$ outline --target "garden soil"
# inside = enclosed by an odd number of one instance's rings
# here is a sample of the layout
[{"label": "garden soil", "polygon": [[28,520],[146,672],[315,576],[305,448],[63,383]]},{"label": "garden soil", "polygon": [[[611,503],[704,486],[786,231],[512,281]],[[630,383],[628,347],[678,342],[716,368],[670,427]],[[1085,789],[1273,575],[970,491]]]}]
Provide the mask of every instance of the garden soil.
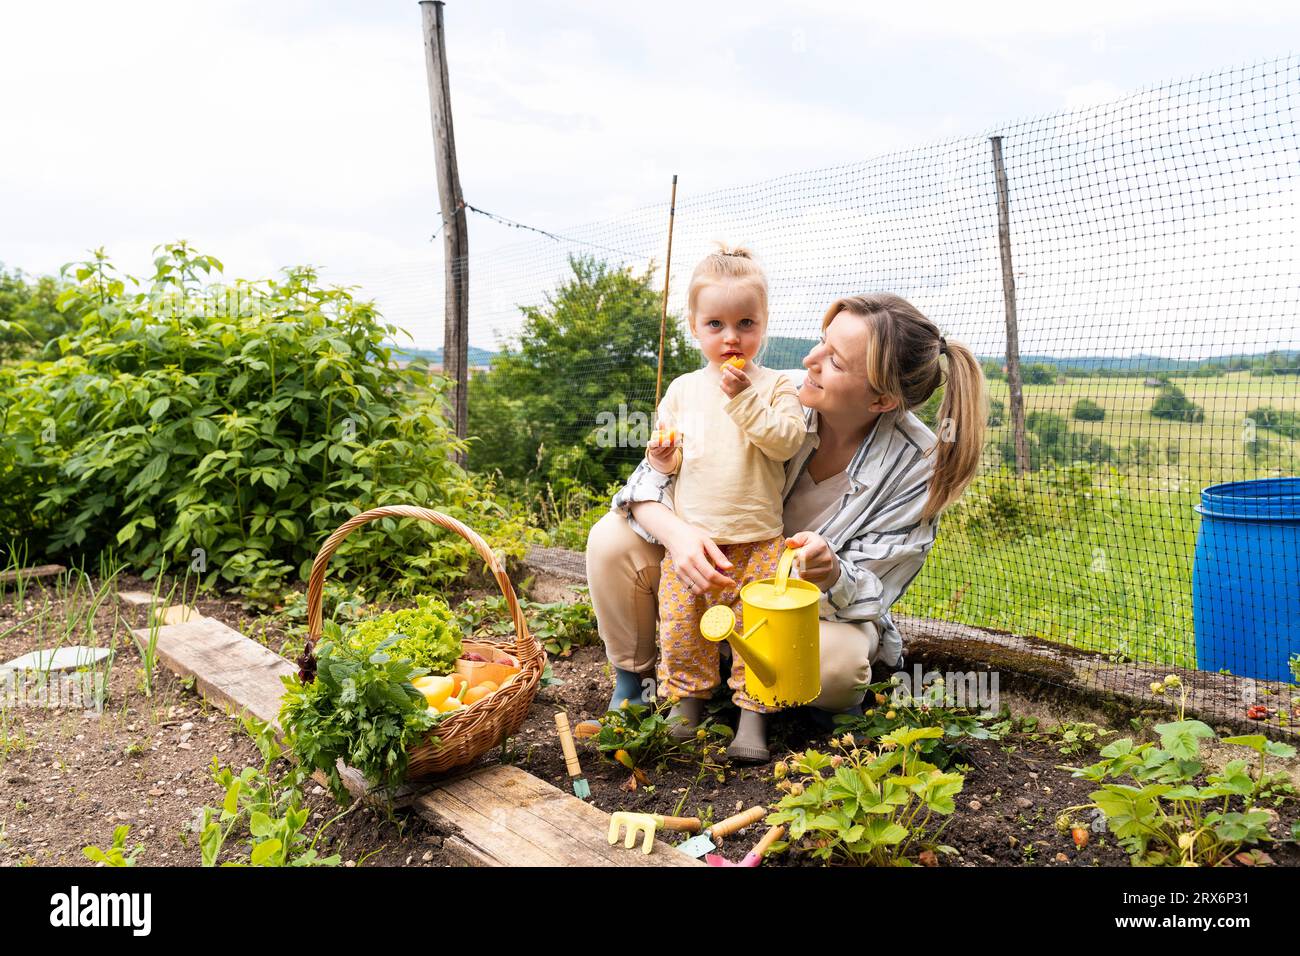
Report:
[{"label": "garden soil", "polygon": [[[120,612],[108,704],[102,714],[41,707],[9,708],[0,740],[0,865],[91,865],[82,852],[85,846],[109,846],[116,826],[130,825],[127,847],[142,846],[138,866],[196,866],[201,858],[191,823],[204,806],[219,806],[223,794],[212,778],[213,759],[235,769],[262,764],[259,753],[238,722],[202,701],[187,684],[160,666],[151,697],[142,692],[140,655],[125,630],[145,624],[144,609],[121,603],[101,608],[95,622],[97,643],[106,647]],[[1094,786],[1059,767],[1093,762],[1095,751],[1064,757],[1051,742],[1019,733],[1000,740],[973,741],[960,759],[967,781],[937,842],[953,849],[936,859],[945,866],[1128,866],[1128,858],[1108,834],[1095,834],[1081,850],[1054,823],[1065,807],[1083,803]],[[690,765],[654,769],[633,789],[627,769],[580,742],[579,749],[593,804],[607,811],[628,810],[719,819],[746,808],[776,801],[771,765],[792,750],[826,746],[829,734],[799,708],[771,718],[772,761],[762,766],[728,766],[721,782]],[[609,698],[610,674],[600,648],[584,647],[551,662],[557,684],[541,689],[519,734],[482,758],[483,763],[507,761],[567,791],[572,791],[555,734],[554,713],[565,708],[572,723],[602,714]],[[327,828],[320,841],[322,856],[337,852],[346,866],[446,866],[455,862],[443,849],[444,832],[410,812],[357,808]],[[291,630],[280,617],[251,612],[234,599],[194,601],[201,614],[221,620],[279,652],[296,653]],[[0,661],[37,648],[36,628],[26,625],[0,639]],[[341,811],[325,791],[309,785],[312,830]],[[738,860],[766,829],[759,823],[728,840],[723,851]],[[1285,838],[1300,814],[1295,798],[1278,807],[1270,832]],[[1300,849],[1281,839],[1266,850],[1276,865],[1300,865]],[[0,607],[0,633],[20,620],[11,594]],[[1053,707],[1018,699],[1012,711],[1039,709],[1045,727]],[[807,865],[807,854],[786,854],[772,859],[772,865]],[[717,719],[734,722],[735,711],[722,699],[712,707]],[[42,597],[29,590],[22,620],[31,619]],[[129,578],[119,581],[119,590],[153,590],[149,583]],[[1240,748],[1222,748],[1206,761],[1244,755]]]}]

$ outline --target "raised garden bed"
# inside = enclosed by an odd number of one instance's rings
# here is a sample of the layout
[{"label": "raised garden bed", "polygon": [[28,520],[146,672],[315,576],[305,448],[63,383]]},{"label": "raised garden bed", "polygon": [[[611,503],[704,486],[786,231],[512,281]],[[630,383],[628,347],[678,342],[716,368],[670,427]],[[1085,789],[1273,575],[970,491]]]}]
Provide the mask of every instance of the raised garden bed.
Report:
[{"label": "raised garden bed", "polygon": [[[35,707],[12,708],[6,713],[0,769],[0,865],[87,864],[82,847],[109,845],[116,825],[131,824],[127,845],[144,844],[139,864],[198,866],[199,854],[193,835],[181,836],[200,807],[220,805],[222,791],[211,779],[212,757],[236,769],[261,762],[255,747],[238,724],[197,697],[194,688],[160,667],[149,698],[140,689],[140,655],[119,623],[109,705],[101,716]],[[1108,834],[1096,834],[1081,851],[1055,824],[1062,809],[1085,802],[1095,785],[1056,768],[1094,762],[1096,750],[1063,756],[1059,739],[1014,732],[999,740],[973,740],[964,758],[966,781],[939,840],[957,851],[939,858],[940,865],[1128,866],[1128,856]],[[824,744],[829,735],[800,710],[776,716],[772,722],[773,763],[758,767],[726,767],[722,782],[689,766],[649,769],[649,781],[628,789],[629,770],[580,744],[579,749],[593,805],[605,811],[628,810],[722,818],[744,807],[772,804],[778,797],[771,766],[789,751]],[[519,734],[481,759],[479,766],[505,761],[567,792],[571,789],[556,736],[553,714],[562,706],[573,722],[600,715],[608,699],[609,683],[602,649],[588,646],[552,660],[556,684],[540,691]],[[390,815],[360,808],[332,828],[324,847],[349,862],[367,865],[445,865],[458,861],[443,846],[457,835],[401,808]],[[197,609],[280,651],[285,632],[231,600],[198,600]],[[1100,714],[1052,709],[1054,704],[1003,692],[1013,711],[1038,715],[1044,730],[1058,719],[1104,722]],[[131,626],[143,626],[145,609],[123,602],[103,607],[95,619],[98,634],[112,635],[115,611]],[[37,648],[34,629],[22,628],[0,640],[3,660]],[[1287,837],[1300,814],[1295,798],[1278,807],[1270,831],[1278,838]],[[306,797],[315,824],[338,812],[328,795],[317,790]],[[1297,865],[1300,855],[1295,843],[1280,841],[1266,848],[1274,864]],[[725,850],[737,859],[764,830],[757,824],[731,840]],[[1223,746],[1206,755],[1210,767],[1243,753]],[[11,599],[0,607],[0,631],[17,620]],[[808,864],[808,857],[776,856],[769,865]],[[126,579],[119,588],[150,590],[142,581]],[[1295,760],[1271,763],[1296,777]],[[1133,727],[1118,727],[1119,735],[1133,735]],[[24,614],[34,610],[30,592]]]}]

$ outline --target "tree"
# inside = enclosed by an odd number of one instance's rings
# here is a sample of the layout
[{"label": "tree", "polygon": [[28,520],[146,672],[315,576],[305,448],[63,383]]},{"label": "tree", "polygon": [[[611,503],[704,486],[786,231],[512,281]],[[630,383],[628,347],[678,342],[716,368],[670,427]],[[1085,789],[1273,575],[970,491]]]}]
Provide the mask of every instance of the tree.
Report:
[{"label": "tree", "polygon": [[1080,398],[1073,407],[1072,415],[1074,419],[1084,421],[1104,421],[1105,414],[1104,409],[1098,404],[1087,398]]},{"label": "tree", "polygon": [[49,276],[41,276],[31,283],[20,269],[9,273],[0,264],[0,358],[13,358],[38,352],[51,340],[57,338],[70,328],[69,322],[59,311],[56,304],[60,289],[56,280]]},{"label": "tree", "polygon": [[[1115,456],[1113,447],[1099,438],[1069,431],[1067,420],[1061,415],[1053,412],[1037,411],[1027,415],[1026,424],[1029,441],[1030,470],[1038,470],[1050,462],[1060,465],[1067,465],[1076,462],[1103,462],[1112,460]],[[1009,464],[1015,464],[1015,450],[1013,440],[1008,436],[1001,443],[1000,450],[1003,460]]]},{"label": "tree", "polygon": [[1049,385],[1056,383],[1056,371],[1053,366],[1043,363],[1029,363],[1022,368],[1022,380],[1024,385]]},{"label": "tree", "polygon": [[1167,381],[1160,387],[1160,391],[1151,408],[1151,414],[1155,417],[1163,419],[1196,423],[1204,421],[1203,409],[1186,398],[1182,390],[1171,382]]},{"label": "tree", "polygon": [[[498,469],[508,478],[542,477],[564,487],[576,483],[599,487],[624,476],[641,454],[652,419],[662,302],[654,283],[654,266],[641,275],[586,255],[569,257],[570,276],[539,306],[521,306],[524,322],[516,344],[503,348],[489,371],[471,379],[469,397],[470,469],[480,471]],[[665,335],[663,389],[680,374],[700,368],[700,355],[692,346],[681,321],[670,314]]]}]

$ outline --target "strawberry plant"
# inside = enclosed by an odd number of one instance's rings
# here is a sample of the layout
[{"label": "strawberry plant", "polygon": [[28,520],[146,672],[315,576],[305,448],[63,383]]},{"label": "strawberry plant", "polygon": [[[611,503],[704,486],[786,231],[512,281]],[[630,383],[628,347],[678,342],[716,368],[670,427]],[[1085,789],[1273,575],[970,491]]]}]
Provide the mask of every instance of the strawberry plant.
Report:
[{"label": "strawberry plant", "polygon": [[943,729],[934,726],[913,728],[900,727],[881,737],[878,750],[858,748],[851,733],[832,740],[833,754],[810,749],[791,756],[774,767],[777,788],[784,792],[765,821],[770,825],[787,825],[789,844],[774,844],[773,851],[794,847],[824,862],[857,865],[912,865],[914,859],[936,860],[935,852],[953,853],[953,849],[937,842],[947,821],[935,822],[955,812],[954,799],[965,783],[961,773],[946,772],[924,758],[923,743],[943,737]]},{"label": "strawberry plant", "polygon": [[883,739],[898,729],[923,728],[937,728],[941,733],[919,739],[920,753],[937,766],[946,769],[964,754],[971,740],[996,739],[999,735],[993,724],[997,719],[996,715],[948,705],[940,680],[918,698],[908,693],[892,680],[866,686],[867,694],[863,716],[837,715],[835,721],[838,732],[849,732],[857,737],[873,740]]},{"label": "strawberry plant", "polygon": [[1255,807],[1261,795],[1278,781],[1266,773],[1266,757],[1294,757],[1295,748],[1255,735],[1222,738],[1222,743],[1254,749],[1259,760],[1253,775],[1247,759],[1230,760],[1221,771],[1207,773],[1199,757],[1200,741],[1216,738],[1214,730],[1201,721],[1186,718],[1186,689],[1175,675],[1168,676],[1154,693],[1181,690],[1177,720],[1155,726],[1161,742],[1136,744],[1130,737],[1116,741],[1101,749],[1101,760],[1085,768],[1066,767],[1074,776],[1103,784],[1089,795],[1090,803],[1067,808],[1057,824],[1063,829],[1072,827],[1071,812],[1081,810],[1101,810],[1109,827],[1137,866],[1179,865],[1183,866],[1218,865],[1235,856],[1245,846],[1272,839],[1267,828],[1272,814]]},{"label": "strawberry plant", "polygon": [[628,787],[635,789],[634,783],[647,783],[647,772],[653,768],[662,768],[670,764],[699,764],[703,772],[713,775],[720,782],[724,781],[725,749],[733,735],[730,727],[709,719],[703,720],[692,737],[680,739],[671,734],[672,723],[681,718],[668,719],[673,700],[658,701],[655,706],[626,702],[617,710],[611,710],[598,719],[601,730],[587,741],[602,754],[626,767],[632,774]]}]

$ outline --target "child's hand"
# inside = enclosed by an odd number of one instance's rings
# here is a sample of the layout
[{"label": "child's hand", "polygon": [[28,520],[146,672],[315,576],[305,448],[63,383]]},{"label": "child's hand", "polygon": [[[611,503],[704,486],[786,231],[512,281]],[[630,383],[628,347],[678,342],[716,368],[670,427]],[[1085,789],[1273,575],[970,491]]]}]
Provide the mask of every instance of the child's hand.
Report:
[{"label": "child's hand", "polygon": [[730,399],[735,397],[752,384],[745,371],[725,363],[721,367],[722,380],[719,386]]},{"label": "child's hand", "polygon": [[647,458],[653,468],[662,474],[672,474],[676,471],[682,439],[681,433],[677,429],[668,427],[660,419],[647,445]]}]

